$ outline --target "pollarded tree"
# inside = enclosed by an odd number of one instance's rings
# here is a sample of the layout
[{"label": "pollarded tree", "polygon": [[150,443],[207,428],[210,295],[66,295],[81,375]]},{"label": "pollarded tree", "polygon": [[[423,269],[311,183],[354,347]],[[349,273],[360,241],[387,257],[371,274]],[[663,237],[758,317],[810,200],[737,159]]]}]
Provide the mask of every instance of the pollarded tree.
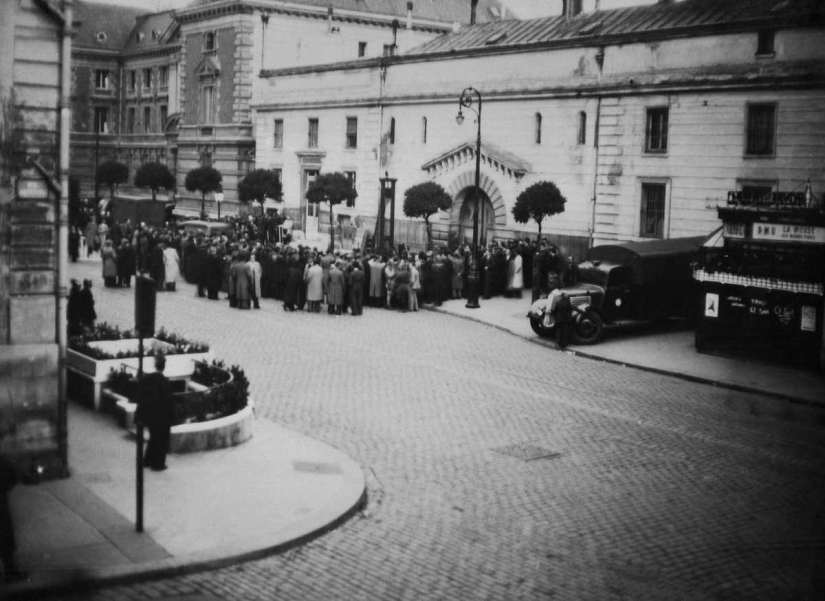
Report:
[{"label": "pollarded tree", "polygon": [[110,187],[110,198],[113,199],[115,189],[117,185],[124,183],[128,181],[129,171],[127,165],[114,160],[108,160],[99,165],[96,172],[96,182]]},{"label": "pollarded tree", "polygon": [[452,199],[442,186],[434,182],[426,182],[409,187],[405,192],[403,210],[405,215],[409,217],[419,217],[424,219],[426,226],[428,249],[432,249],[432,228],[429,218],[439,211],[449,210],[452,204]]},{"label": "pollarded tree", "polygon": [[316,179],[311,183],[305,195],[308,202],[317,203],[326,202],[330,207],[330,249],[334,249],[333,207],[343,202],[349,207],[354,206],[357,191],[353,188],[351,180],[344,174],[340,172],[332,172],[318,175]]},{"label": "pollarded tree", "polygon": [[279,201],[282,197],[282,185],[278,174],[275,170],[259,169],[255,169],[247,174],[238,184],[239,199],[243,202],[258,201],[261,205],[261,211],[263,215],[263,206],[266,198],[271,198]]},{"label": "pollarded tree", "polygon": [[156,202],[156,193],[161,188],[169,190],[175,189],[175,178],[167,166],[161,163],[153,162],[142,164],[136,173],[134,183],[135,187],[150,187],[152,194],[152,200]]},{"label": "pollarded tree", "polygon": [[188,172],[185,179],[185,186],[188,191],[192,192],[197,191],[201,192],[202,196],[201,214],[202,218],[206,218],[205,207],[205,195],[208,193],[221,191],[222,187],[221,183],[222,179],[221,173],[212,167],[199,167]]},{"label": "pollarded tree", "polygon": [[538,223],[538,239],[541,240],[542,221],[547,217],[564,212],[566,200],[554,183],[547,181],[540,181],[528,187],[518,196],[512,210],[512,215],[517,223],[527,223],[531,218]]}]

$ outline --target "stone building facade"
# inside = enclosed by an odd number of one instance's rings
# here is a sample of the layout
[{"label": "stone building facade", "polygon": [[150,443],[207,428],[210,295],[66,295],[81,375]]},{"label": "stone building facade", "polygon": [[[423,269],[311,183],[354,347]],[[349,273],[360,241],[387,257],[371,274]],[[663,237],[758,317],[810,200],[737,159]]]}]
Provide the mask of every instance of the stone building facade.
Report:
[{"label": "stone building facade", "polygon": [[[200,214],[200,195],[184,190],[185,173],[199,166],[213,166],[223,175],[223,214],[238,213],[237,183],[255,164],[255,147],[250,104],[259,71],[264,67],[288,68],[327,63],[345,56],[361,60],[384,55],[401,53],[474,18],[470,0],[446,0],[416,4],[405,0],[388,0],[377,8],[350,0],[281,2],[274,0],[210,0],[176,11],[149,13],[140,9],[77,2],[78,32],[73,55],[73,100],[72,173],[80,182],[86,197],[101,193],[94,186],[95,166],[111,158],[130,166],[130,183],[139,165],[151,161],[163,162],[177,175],[177,213],[183,216]],[[480,22],[495,18],[498,0],[484,0],[474,8]],[[216,199],[210,195],[206,206],[208,214],[217,214]]]},{"label": "stone building facade", "polygon": [[71,3],[23,0],[0,3],[0,454],[16,462],[20,471],[36,479],[67,475],[65,381],[63,365],[66,346],[65,329],[67,201],[68,173],[68,65],[71,43]]},{"label": "stone building facade", "polygon": [[[408,187],[428,180],[441,184],[454,198],[453,208],[433,218],[435,237],[443,242],[466,241],[472,228],[473,203],[465,203],[474,187],[476,116],[465,107],[463,126],[456,123],[459,95],[470,85],[482,96],[481,186],[485,206],[482,239],[537,235],[536,223],[514,223],[511,210],[519,193],[538,180],[554,181],[568,200],[565,212],[546,220],[542,228],[568,252],[580,257],[588,246],[611,241],[678,237],[709,233],[720,225],[715,208],[731,189],[761,194],[773,190],[801,189],[809,178],[816,191],[825,188],[825,149],[820,142],[825,132],[825,45],[821,44],[824,23],[821,3],[806,0],[770,4],[735,0],[722,5],[704,0],[683,1],[530,20],[480,24],[438,37],[403,55],[314,67],[264,70],[254,103],[257,166],[282,169],[287,208],[296,220],[305,222],[308,209],[302,200],[308,179],[320,170],[353,172],[358,185],[357,215],[366,220],[377,218],[380,177],[396,177],[399,200]],[[347,128],[357,123],[357,145],[351,144]],[[308,133],[313,127],[318,132],[316,144]]]}]

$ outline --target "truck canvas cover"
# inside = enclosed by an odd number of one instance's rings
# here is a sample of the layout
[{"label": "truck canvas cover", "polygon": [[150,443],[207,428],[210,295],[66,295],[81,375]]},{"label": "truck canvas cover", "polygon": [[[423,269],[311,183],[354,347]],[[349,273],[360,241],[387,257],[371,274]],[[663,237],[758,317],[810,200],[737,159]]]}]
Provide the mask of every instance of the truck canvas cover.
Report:
[{"label": "truck canvas cover", "polygon": [[689,280],[693,277],[690,264],[701,246],[707,240],[707,236],[691,237],[644,241],[635,241],[597,246],[589,249],[587,257],[588,261],[597,261],[630,266],[634,285],[645,285]]}]

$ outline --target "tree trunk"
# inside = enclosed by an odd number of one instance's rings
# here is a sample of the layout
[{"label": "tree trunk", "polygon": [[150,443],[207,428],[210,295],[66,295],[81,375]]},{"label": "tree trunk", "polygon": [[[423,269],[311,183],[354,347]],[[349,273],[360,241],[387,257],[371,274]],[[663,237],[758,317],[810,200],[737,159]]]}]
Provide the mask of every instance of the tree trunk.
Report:
[{"label": "tree trunk", "polygon": [[201,219],[205,219],[206,216],[205,211],[205,193],[202,192],[202,198],[201,215]]},{"label": "tree trunk", "polygon": [[540,243],[542,235],[542,225],[541,221],[537,220],[538,228],[538,235],[537,242],[539,242]]},{"label": "tree trunk", "polygon": [[156,190],[155,188],[151,188],[152,194],[152,201],[155,202],[156,202]]}]

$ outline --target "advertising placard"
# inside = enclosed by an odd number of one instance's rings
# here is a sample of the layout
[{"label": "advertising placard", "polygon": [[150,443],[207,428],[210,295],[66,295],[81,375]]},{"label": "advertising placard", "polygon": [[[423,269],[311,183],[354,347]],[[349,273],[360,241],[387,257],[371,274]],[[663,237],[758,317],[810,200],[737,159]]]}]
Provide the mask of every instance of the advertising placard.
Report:
[{"label": "advertising placard", "polygon": [[825,227],[809,225],[764,223],[753,223],[752,238],[756,240],[825,244]]}]

